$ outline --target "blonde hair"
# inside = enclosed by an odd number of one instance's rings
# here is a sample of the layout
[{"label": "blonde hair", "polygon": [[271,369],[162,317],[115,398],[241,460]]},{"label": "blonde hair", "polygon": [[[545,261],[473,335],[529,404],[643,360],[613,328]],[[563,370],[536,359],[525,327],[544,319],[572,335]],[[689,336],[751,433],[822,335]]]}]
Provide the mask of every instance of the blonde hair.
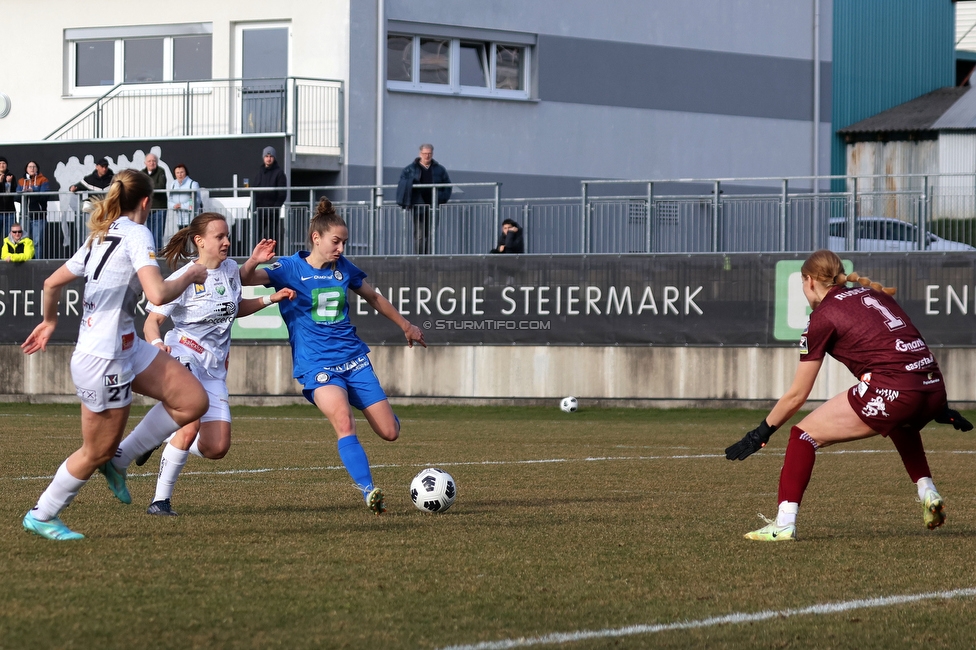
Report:
[{"label": "blonde hair", "polygon": [[93,209],[87,225],[91,233],[86,244],[90,248],[93,242],[102,240],[107,235],[110,225],[124,213],[132,212],[137,208],[142,200],[153,195],[154,186],[150,177],[144,173],[136,170],[127,169],[119,172],[114,176],[104,197],[92,199]]},{"label": "blonde hair", "polygon": [[215,221],[226,221],[225,216],[214,212],[204,212],[193,219],[189,225],[184,227],[175,233],[160,252],[160,256],[164,258],[171,269],[181,260],[189,259],[199,252],[194,240],[196,236],[204,236],[209,225]]},{"label": "blonde hair", "polygon": [[893,296],[897,290],[893,287],[884,287],[881,283],[873,282],[866,276],[862,276],[854,272],[848,274],[844,273],[843,263],[837,254],[831,251],[822,249],[815,252],[808,257],[801,268],[802,275],[811,278],[827,287],[842,285],[853,282]]}]

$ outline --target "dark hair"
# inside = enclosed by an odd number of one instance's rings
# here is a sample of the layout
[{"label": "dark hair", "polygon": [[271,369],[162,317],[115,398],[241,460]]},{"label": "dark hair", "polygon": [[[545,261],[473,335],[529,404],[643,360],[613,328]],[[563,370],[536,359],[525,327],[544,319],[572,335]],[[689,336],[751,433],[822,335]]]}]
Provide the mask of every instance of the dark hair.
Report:
[{"label": "dark hair", "polygon": [[209,225],[215,221],[226,221],[225,216],[214,212],[204,212],[194,218],[189,225],[184,227],[175,233],[160,252],[160,256],[164,258],[170,267],[174,268],[180,260],[191,258],[198,250],[194,240],[196,236],[204,236]]},{"label": "dark hair", "polygon": [[506,218],[502,223],[503,227],[505,225],[513,226],[517,228],[518,228],[518,224],[514,220],[510,218]]},{"label": "dark hair", "polygon": [[38,163],[34,160],[29,160],[25,165],[25,176],[27,173],[27,167],[29,167],[29,165],[33,163],[37,168],[37,172],[39,175],[40,171],[40,167]]},{"label": "dark hair", "polygon": [[834,252],[827,250],[818,250],[809,256],[801,268],[801,274],[806,277],[810,277],[828,287],[845,284],[849,282],[856,282],[862,286],[871,288],[892,295],[896,294],[896,289],[892,287],[884,287],[881,283],[873,282],[867,277],[855,273],[845,274],[842,261]]},{"label": "dark hair", "polygon": [[0,156],[0,162],[8,163],[9,165],[9,162],[6,157],[2,156]]},{"label": "dark hair", "polygon": [[322,236],[334,227],[348,227],[343,218],[337,213],[332,203],[326,197],[322,197],[316,207],[315,215],[311,218],[308,239],[311,244],[313,234],[317,233]]},{"label": "dark hair", "polygon": [[96,239],[100,241],[107,233],[109,226],[124,213],[130,212],[136,209],[142,200],[153,195],[154,189],[153,181],[149,176],[142,172],[130,169],[124,169],[114,176],[104,197],[100,199],[92,199],[93,207],[88,224],[91,233],[88,240],[88,247]]},{"label": "dark hair", "polygon": [[180,163],[173,166],[172,170],[175,174],[176,169],[181,168],[185,169],[184,170],[187,174],[188,176],[188,170],[186,165],[182,163]]}]

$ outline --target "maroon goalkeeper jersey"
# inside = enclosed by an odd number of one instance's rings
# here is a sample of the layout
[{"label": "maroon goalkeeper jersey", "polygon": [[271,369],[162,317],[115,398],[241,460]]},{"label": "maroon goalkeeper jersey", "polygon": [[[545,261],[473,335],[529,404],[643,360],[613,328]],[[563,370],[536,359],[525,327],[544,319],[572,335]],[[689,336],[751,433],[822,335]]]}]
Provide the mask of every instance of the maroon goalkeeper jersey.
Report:
[{"label": "maroon goalkeeper jersey", "polygon": [[827,353],[842,363],[857,377],[869,381],[872,386],[900,390],[916,390],[927,391],[944,390],[942,376],[932,353],[904,311],[892,297],[880,291],[864,287],[849,288],[838,286],[830,289],[821,303],[812,311],[808,326],[800,341],[801,361],[821,360]]}]

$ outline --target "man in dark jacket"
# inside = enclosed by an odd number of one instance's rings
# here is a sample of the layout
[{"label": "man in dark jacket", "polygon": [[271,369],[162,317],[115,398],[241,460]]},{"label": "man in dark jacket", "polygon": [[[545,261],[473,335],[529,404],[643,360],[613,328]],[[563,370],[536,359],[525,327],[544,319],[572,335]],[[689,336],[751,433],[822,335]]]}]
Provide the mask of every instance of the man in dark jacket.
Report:
[{"label": "man in dark jacket", "polygon": [[[420,146],[419,157],[403,169],[398,182],[396,202],[401,208],[413,210],[415,254],[431,254],[429,236],[433,213],[433,188],[414,188],[414,184],[439,184],[451,182],[446,168],[433,159],[433,145],[425,143]],[[437,206],[447,203],[450,198],[452,190],[451,186],[437,187]]]},{"label": "man in dark jacket", "polygon": [[[262,238],[273,239],[279,242],[278,251],[283,251],[285,242],[281,242],[281,219],[280,208],[284,204],[286,196],[286,189],[270,191],[253,192],[253,205],[255,209],[254,220],[254,243]],[[263,149],[263,159],[264,163],[250,183],[250,187],[286,188],[288,183],[284,172],[276,160],[276,151],[274,147],[268,146]]]},{"label": "man in dark jacket", "polygon": [[524,243],[522,230],[518,223],[511,219],[504,219],[502,226],[502,232],[499,238],[497,247],[491,250],[490,253],[519,254],[524,253]]},{"label": "man in dark jacket", "polygon": [[79,182],[70,186],[69,191],[74,192],[96,192],[101,193],[109,186],[114,176],[114,172],[109,167],[109,162],[106,158],[102,158],[95,162],[95,170],[90,174],[86,176]]},{"label": "man in dark jacket", "polygon": [[153,180],[154,192],[151,203],[150,214],[146,223],[153,235],[157,250],[161,249],[166,242],[163,242],[167,205],[167,196],[166,192],[168,181],[165,171],[159,167],[157,155],[150,153],[145,156],[145,167],[143,171]]}]

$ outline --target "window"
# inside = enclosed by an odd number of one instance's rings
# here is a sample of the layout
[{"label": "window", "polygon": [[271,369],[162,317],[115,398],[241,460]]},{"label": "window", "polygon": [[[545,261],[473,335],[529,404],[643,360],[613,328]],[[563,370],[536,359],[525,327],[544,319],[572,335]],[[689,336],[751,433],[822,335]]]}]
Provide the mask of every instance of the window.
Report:
[{"label": "window", "polygon": [[155,83],[169,81],[191,81],[212,79],[212,24],[197,24],[65,29],[65,41],[68,76],[65,83],[67,94],[100,96],[108,87],[121,83]]},{"label": "window", "polygon": [[390,33],[387,39],[387,87],[391,90],[400,90],[517,99],[529,99],[528,64],[531,46],[526,44],[511,44],[490,40]]}]

